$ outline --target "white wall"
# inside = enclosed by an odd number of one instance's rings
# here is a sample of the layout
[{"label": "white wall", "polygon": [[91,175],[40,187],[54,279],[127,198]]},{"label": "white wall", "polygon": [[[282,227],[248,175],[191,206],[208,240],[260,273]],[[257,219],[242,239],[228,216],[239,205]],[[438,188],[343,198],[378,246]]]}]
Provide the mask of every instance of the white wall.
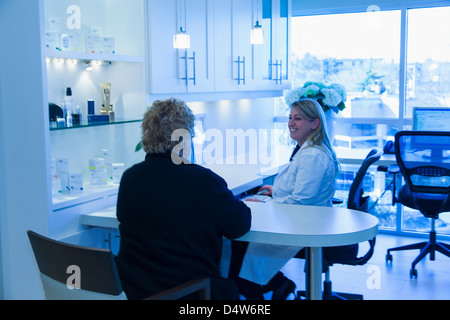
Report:
[{"label": "white wall", "polygon": [[251,130],[255,130],[258,135],[257,144],[251,143],[247,139],[245,143],[245,153],[256,152],[256,148],[261,146],[261,142],[266,143],[259,138],[259,130],[267,130],[268,136],[268,145],[270,145],[270,131],[274,126],[273,120],[274,118],[274,98],[255,98],[251,99],[224,100],[205,102],[187,102],[188,106],[197,114],[206,113],[205,124],[205,129],[216,129],[220,130],[224,138],[224,156],[234,156],[238,154],[237,143],[235,143],[234,155],[226,154],[226,130],[241,129],[244,131]]},{"label": "white wall", "polygon": [[1,0],[0,6],[0,41],[2,48],[0,52],[0,170],[0,222],[2,299],[35,299],[43,297],[35,262],[26,233],[29,228],[46,235],[49,205],[47,178],[48,166],[48,120],[48,113],[44,107],[47,102],[46,91],[46,80],[40,41],[42,34],[40,24],[43,20],[43,1],[15,0]]}]

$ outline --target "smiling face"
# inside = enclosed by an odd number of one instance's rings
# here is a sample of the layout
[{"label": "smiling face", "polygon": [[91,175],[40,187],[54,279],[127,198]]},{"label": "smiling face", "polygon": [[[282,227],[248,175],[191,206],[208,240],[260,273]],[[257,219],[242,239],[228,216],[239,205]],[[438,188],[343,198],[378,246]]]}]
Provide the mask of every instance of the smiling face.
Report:
[{"label": "smiling face", "polygon": [[309,120],[301,113],[294,109],[296,108],[291,108],[288,125],[290,136],[293,140],[297,141],[298,145],[302,146],[312,132],[318,127],[320,123],[320,119]]}]

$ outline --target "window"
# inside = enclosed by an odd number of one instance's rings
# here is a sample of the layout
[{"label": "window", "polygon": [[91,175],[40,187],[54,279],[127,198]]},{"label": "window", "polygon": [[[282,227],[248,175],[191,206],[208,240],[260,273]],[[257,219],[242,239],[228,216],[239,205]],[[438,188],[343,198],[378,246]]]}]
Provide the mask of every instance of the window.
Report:
[{"label": "window", "polygon": [[450,7],[438,8],[414,9],[408,12],[407,80],[407,89],[406,116],[411,119],[413,107],[417,106],[424,107],[450,107]]},{"label": "window", "polygon": [[[450,107],[450,19],[450,7],[441,7],[437,8],[413,9],[408,11],[407,74],[405,116],[411,119],[413,107]],[[429,231],[430,225],[429,220],[416,210],[405,208],[403,212],[402,229],[410,231],[424,232]],[[450,233],[450,224],[444,223],[445,218],[443,214],[441,218],[436,224],[437,233]]]},{"label": "window", "polygon": [[[344,13],[342,8],[336,9],[340,13],[334,14],[332,9],[326,9],[326,15],[317,15],[318,11],[313,9],[314,15],[292,17],[292,54],[293,88],[302,86],[306,82],[338,83],[344,85],[347,91],[346,109],[337,114],[333,145],[337,150],[359,149],[363,155],[374,147],[381,148],[387,140],[393,140],[397,131],[411,129],[412,107],[450,107],[450,18],[450,6],[427,8],[407,8],[407,4],[400,7],[391,6],[389,10],[370,13],[363,9],[359,12]],[[382,228],[403,232],[429,232],[429,221],[416,210],[392,207],[388,198],[392,199],[391,193],[387,191],[372,212],[380,219]],[[357,169],[343,163],[343,171],[338,179],[337,197],[345,199],[350,185],[347,180]],[[286,128],[288,108],[281,97],[275,104],[275,129]],[[446,213],[436,225],[438,234],[450,234],[450,212],[445,223]],[[375,185],[376,172],[368,174],[368,189],[376,196],[378,191]],[[278,142],[287,144],[291,143],[288,132],[279,133]],[[385,175],[385,185],[389,185],[391,176]],[[403,45],[401,38],[406,40]]]}]

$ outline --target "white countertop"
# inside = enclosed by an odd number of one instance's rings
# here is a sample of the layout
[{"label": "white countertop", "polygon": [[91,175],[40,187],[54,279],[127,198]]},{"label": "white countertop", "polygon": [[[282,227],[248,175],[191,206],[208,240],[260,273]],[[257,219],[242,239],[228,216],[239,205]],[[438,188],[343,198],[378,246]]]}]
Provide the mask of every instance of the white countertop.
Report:
[{"label": "white countertop", "polygon": [[[342,208],[279,204],[273,201],[262,203],[246,201],[246,205],[252,210],[252,224],[250,232],[238,240],[269,244],[308,247],[324,247],[345,245],[362,242],[374,238],[377,233],[378,220],[375,216],[359,211]],[[85,225],[106,228],[118,228],[119,224],[116,217],[116,206],[81,216],[81,223]]]}]

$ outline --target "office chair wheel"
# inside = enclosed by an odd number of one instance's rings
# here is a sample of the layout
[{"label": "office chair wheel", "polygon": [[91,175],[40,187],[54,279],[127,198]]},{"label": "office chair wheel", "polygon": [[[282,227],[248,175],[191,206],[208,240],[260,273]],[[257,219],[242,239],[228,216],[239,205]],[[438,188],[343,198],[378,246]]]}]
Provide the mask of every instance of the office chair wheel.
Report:
[{"label": "office chair wheel", "polygon": [[392,254],[388,253],[387,255],[386,253],[386,262],[390,262],[388,261],[392,262],[393,261],[393,257]]},{"label": "office chair wheel", "polygon": [[410,272],[410,278],[417,278],[418,276],[417,270],[415,269],[411,269]]}]

